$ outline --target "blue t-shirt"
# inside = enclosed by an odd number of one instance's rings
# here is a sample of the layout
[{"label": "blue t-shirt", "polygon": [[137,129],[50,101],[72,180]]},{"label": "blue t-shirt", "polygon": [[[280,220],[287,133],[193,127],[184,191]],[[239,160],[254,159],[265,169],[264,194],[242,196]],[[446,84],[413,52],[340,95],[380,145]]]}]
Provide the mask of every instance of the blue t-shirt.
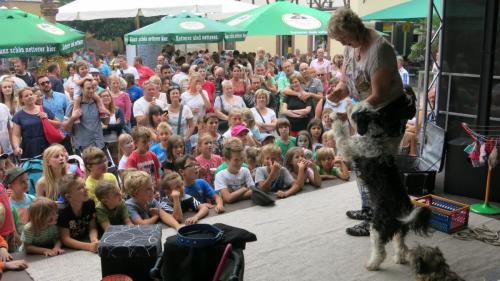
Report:
[{"label": "blue t-shirt", "polygon": [[65,94],[58,92],[52,91],[52,96],[49,100],[45,94],[43,97],[43,105],[51,111],[59,121],[63,121],[64,119],[65,113],[67,108],[69,104],[68,100]]},{"label": "blue t-shirt", "polygon": [[133,85],[132,87],[127,90],[127,94],[128,93],[132,103],[133,103],[137,100],[143,96],[143,90],[139,87],[137,85]]},{"label": "blue t-shirt", "polygon": [[211,187],[209,183],[202,179],[196,179],[194,183],[190,186],[185,186],[184,188],[184,192],[192,196],[197,200],[200,202],[205,203],[207,202],[207,199],[211,199],[214,197],[215,193],[214,189]]},{"label": "blue t-shirt", "polygon": [[16,228],[18,233],[22,233],[22,232],[24,225],[28,223],[29,219],[28,213],[28,209],[31,204],[35,199],[35,196],[25,193],[25,197],[24,200],[18,201],[14,200],[10,197],[10,202],[11,208],[16,210],[18,214],[18,220],[14,223],[16,223]]},{"label": "blue t-shirt", "polygon": [[150,150],[152,152],[156,155],[160,163],[163,163],[167,158],[167,150],[161,147],[161,143],[157,143],[151,147]]}]

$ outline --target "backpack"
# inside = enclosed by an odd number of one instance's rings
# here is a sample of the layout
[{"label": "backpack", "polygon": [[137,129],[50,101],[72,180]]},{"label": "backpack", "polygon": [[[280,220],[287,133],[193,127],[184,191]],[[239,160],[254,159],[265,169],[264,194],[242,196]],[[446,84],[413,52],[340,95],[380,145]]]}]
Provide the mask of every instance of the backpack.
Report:
[{"label": "backpack", "polygon": [[36,191],[35,186],[38,180],[42,177],[43,173],[43,161],[40,159],[32,159],[25,162],[21,165],[22,168],[27,171],[29,184],[29,188],[27,193],[32,195],[36,195]]}]

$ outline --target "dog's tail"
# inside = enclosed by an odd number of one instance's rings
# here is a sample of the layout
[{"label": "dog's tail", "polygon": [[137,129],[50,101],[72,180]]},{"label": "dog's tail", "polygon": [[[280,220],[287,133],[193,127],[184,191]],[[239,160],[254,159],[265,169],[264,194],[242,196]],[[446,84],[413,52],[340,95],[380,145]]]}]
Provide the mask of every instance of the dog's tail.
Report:
[{"label": "dog's tail", "polygon": [[421,207],[416,207],[405,217],[397,219],[402,223],[409,226],[409,228],[417,234],[423,235],[427,235],[429,229],[432,212],[429,208]]}]

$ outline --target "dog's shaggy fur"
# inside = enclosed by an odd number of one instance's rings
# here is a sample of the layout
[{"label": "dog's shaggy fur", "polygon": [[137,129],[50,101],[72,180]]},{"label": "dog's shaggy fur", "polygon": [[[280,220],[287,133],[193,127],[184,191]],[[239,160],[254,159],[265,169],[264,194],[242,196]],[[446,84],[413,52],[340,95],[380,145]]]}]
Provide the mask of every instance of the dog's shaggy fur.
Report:
[{"label": "dog's shaggy fur", "polygon": [[441,251],[438,247],[418,246],[416,248],[409,250],[408,257],[410,265],[416,276],[416,281],[465,281],[460,277],[455,272],[451,271]]},{"label": "dog's shaggy fur", "polygon": [[408,249],[404,242],[404,237],[410,229],[418,233],[426,234],[429,225],[431,212],[425,208],[418,208],[414,209],[403,185],[393,156],[397,151],[401,138],[387,133],[383,118],[379,118],[379,113],[364,102],[358,102],[348,113],[351,124],[357,127],[359,135],[355,136],[347,136],[342,129],[342,122],[333,114],[333,129],[337,146],[343,157],[354,162],[359,172],[361,179],[367,184],[374,214],[371,224],[370,234],[372,245],[371,255],[366,265],[367,270],[378,270],[386,256],[385,245],[388,241],[393,240],[395,252],[394,261],[401,264],[406,263]]}]

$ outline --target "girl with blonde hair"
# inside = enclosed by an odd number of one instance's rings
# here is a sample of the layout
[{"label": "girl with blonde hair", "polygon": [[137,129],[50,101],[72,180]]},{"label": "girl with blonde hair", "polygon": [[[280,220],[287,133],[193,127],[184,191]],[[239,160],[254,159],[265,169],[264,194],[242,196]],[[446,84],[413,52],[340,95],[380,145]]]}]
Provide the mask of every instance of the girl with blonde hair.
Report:
[{"label": "girl with blonde hair", "polygon": [[65,148],[61,145],[53,145],[46,149],[43,154],[43,175],[38,181],[35,186],[36,192],[37,197],[43,196],[56,201],[58,200],[58,195],[59,195],[57,182],[63,177],[67,174],[67,158]]},{"label": "girl with blonde hair", "polygon": [[14,92],[14,83],[9,80],[9,78],[4,78],[0,83],[0,103],[2,103],[6,105],[9,109],[11,115],[13,115],[16,111],[17,106],[18,104],[15,93]]}]

